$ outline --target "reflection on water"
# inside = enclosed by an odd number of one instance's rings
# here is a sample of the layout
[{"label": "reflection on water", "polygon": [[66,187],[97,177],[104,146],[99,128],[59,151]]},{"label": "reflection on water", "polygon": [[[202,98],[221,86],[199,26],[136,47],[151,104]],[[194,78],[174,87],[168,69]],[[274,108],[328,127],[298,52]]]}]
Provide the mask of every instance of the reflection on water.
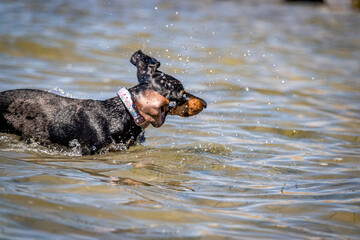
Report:
[{"label": "reflection on water", "polygon": [[135,70],[128,59],[135,50],[142,49],[160,60],[162,70],[182,80],[186,87],[209,103],[208,108],[197,117],[185,119],[170,117],[161,129],[149,128],[146,133],[148,142],[124,152],[86,157],[78,157],[75,151],[22,142],[18,137],[0,134],[0,237],[5,239],[24,238],[42,239],[151,238],[296,238],[355,239],[360,237],[359,151],[360,143],[360,62],[360,14],[349,11],[337,11],[324,6],[292,5],[235,1],[51,1],[4,1],[0,3],[0,90],[19,88],[38,88],[73,97],[104,99],[114,96],[119,87],[136,84]]}]

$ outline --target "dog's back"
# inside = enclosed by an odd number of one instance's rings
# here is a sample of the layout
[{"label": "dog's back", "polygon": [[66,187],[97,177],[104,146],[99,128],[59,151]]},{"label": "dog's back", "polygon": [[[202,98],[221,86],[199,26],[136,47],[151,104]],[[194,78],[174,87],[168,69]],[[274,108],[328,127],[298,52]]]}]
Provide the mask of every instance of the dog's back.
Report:
[{"label": "dog's back", "polygon": [[[30,99],[34,100],[35,95],[39,95],[37,90],[10,90],[8,91],[0,92],[0,131],[8,133],[19,133],[19,131],[11,122],[17,122],[20,127],[26,125],[23,119],[28,112],[31,111],[31,107],[26,105],[27,100]],[[27,118],[30,118],[30,114]],[[22,104],[19,103],[22,102]]]},{"label": "dog's back", "polygon": [[[0,93],[0,110],[1,108],[0,119],[1,125],[0,130],[3,132],[20,134],[25,137],[30,137],[36,139],[41,139],[46,141],[50,138],[49,129],[49,124],[53,121],[55,108],[59,107],[65,98],[45,91],[25,89],[18,90],[11,90]],[[56,111],[61,111],[61,109],[57,109]]]},{"label": "dog's back", "polygon": [[1,124],[0,131],[2,132],[18,134],[26,138],[30,138],[45,143],[57,143],[61,145],[69,146],[69,142],[75,139],[87,146],[101,147],[106,140],[104,136],[109,135],[106,130],[107,122],[103,119],[106,114],[104,110],[104,101],[75,99],[64,97],[48,92],[37,90],[23,89],[21,90],[11,90],[0,93],[0,110],[1,108],[0,119]]}]

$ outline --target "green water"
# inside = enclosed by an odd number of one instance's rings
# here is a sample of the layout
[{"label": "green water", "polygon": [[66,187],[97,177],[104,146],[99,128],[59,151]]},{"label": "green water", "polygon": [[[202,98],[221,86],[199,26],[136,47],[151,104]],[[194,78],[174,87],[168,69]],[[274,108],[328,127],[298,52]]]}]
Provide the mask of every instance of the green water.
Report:
[{"label": "green water", "polygon": [[128,61],[133,52],[140,49],[156,58],[162,63],[161,70],[179,79],[189,91],[207,101],[209,107],[196,117],[184,118],[169,116],[160,129],[149,127],[146,131],[147,142],[126,152],[80,157],[76,151],[42,146],[36,143],[26,143],[11,135],[0,134],[0,239],[263,239],[360,239],[360,27],[360,13],[323,6],[291,5],[279,4],[270,1],[102,1],[98,0],[72,1],[0,1],[0,91],[19,88],[37,88],[72,97],[102,99],[114,97],[119,87],[136,85],[136,70]]}]

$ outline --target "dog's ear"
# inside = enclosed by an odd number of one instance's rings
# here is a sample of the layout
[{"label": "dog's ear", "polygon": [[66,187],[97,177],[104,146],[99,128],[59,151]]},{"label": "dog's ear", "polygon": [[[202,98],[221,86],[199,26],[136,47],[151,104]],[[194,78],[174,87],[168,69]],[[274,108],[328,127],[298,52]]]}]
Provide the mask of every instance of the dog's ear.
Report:
[{"label": "dog's ear", "polygon": [[133,54],[130,60],[131,63],[137,67],[137,75],[139,83],[147,83],[151,81],[151,79],[152,75],[158,70],[156,69],[160,67],[160,62],[153,58],[145,54],[140,50]]},{"label": "dog's ear", "polygon": [[168,110],[169,100],[167,99],[157,92],[153,90],[146,90],[141,92],[141,94],[137,95],[136,99],[135,100],[135,104],[141,115],[142,116],[144,117],[147,122],[152,124],[156,128],[161,126],[164,124],[166,116]]},{"label": "dog's ear", "polygon": [[138,51],[134,53],[130,59],[130,62],[135,66],[137,66],[138,59],[140,59],[142,55],[144,55],[141,50],[138,50]]}]

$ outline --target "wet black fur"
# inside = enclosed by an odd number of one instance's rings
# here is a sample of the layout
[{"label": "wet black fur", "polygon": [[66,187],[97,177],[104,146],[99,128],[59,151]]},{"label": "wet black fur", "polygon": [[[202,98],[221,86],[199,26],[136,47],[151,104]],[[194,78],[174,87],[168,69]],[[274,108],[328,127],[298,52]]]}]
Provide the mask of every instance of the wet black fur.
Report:
[{"label": "wet black fur", "polygon": [[140,84],[142,84],[151,89],[159,93],[170,101],[174,101],[178,104],[182,104],[187,100],[189,96],[185,91],[181,82],[173,77],[162,72],[156,69],[160,67],[160,62],[153,58],[144,54],[141,49],[133,54],[130,60],[132,64],[137,67],[137,76]]},{"label": "wet black fur", "polygon": [[[39,90],[21,89],[0,92],[0,131],[2,132],[20,135],[25,138],[33,139],[42,143],[54,143],[72,148],[74,138],[80,144],[83,155],[96,153],[106,146],[113,143],[118,143],[128,145],[137,139],[142,131],[141,127],[137,126],[129,113],[118,96],[103,101],[99,100],[90,100],[76,99],[64,97],[48,92]],[[179,103],[186,101],[186,94],[180,81],[157,70],[160,65],[158,61],[138,51],[132,56],[131,61],[138,69],[137,73],[139,84],[129,89],[133,99],[137,99],[141,92],[147,89],[153,89],[171,101]]]},{"label": "wet black fur", "polygon": [[[126,146],[138,137],[143,129],[135,124],[131,116],[125,108],[119,97],[111,98],[103,101],[97,100],[89,100],[75,99],[64,97],[47,92],[38,90],[22,89],[24,90],[11,90],[0,93],[0,132],[17,134],[23,137],[44,143],[54,143],[69,147],[73,147],[75,138],[80,145],[82,150],[82,154],[92,154],[97,152],[104,147],[112,143],[120,143]],[[135,89],[129,89],[131,93]]]}]

